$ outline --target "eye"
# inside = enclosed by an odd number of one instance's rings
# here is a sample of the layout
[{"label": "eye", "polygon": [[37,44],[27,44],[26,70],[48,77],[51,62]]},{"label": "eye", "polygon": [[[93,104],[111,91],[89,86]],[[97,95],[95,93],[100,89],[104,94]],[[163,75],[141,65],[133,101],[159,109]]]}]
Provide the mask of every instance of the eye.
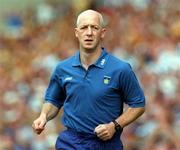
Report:
[{"label": "eye", "polygon": [[99,27],[97,26],[93,26],[93,29],[98,30],[99,30]]},{"label": "eye", "polygon": [[81,25],[80,30],[83,30],[87,28],[87,26],[82,26]]}]

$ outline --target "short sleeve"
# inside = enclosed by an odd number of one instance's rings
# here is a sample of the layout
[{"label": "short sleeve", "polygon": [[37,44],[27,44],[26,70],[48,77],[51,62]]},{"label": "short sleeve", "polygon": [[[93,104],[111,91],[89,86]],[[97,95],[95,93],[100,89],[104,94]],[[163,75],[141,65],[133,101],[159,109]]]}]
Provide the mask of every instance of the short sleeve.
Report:
[{"label": "short sleeve", "polygon": [[124,102],[130,106],[131,107],[144,107],[145,105],[145,98],[143,90],[142,90],[138,81],[135,74],[132,69],[130,65],[128,64],[125,69],[124,68],[120,75],[120,80],[119,78],[121,93],[122,93]]},{"label": "short sleeve", "polygon": [[61,76],[58,70],[58,68],[57,66],[50,79],[50,81],[48,87],[45,94],[45,101],[50,103],[54,105],[59,108],[61,108],[63,105],[65,99],[65,95],[63,91],[63,88],[62,88],[60,76]]}]

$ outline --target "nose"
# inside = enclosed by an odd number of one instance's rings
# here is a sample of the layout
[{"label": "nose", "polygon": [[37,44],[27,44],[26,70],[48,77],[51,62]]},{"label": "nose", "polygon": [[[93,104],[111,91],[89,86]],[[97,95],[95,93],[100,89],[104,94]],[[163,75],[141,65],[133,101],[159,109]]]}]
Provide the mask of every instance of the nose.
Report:
[{"label": "nose", "polygon": [[89,26],[87,30],[87,35],[92,35],[92,28]]}]

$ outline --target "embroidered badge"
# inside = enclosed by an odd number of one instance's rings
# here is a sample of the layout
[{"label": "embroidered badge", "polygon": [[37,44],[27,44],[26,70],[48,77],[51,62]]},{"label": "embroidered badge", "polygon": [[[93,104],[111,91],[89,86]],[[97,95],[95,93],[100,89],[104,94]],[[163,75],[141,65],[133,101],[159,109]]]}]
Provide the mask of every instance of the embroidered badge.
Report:
[{"label": "embroidered badge", "polygon": [[109,84],[110,82],[111,77],[107,76],[104,76],[104,84]]}]

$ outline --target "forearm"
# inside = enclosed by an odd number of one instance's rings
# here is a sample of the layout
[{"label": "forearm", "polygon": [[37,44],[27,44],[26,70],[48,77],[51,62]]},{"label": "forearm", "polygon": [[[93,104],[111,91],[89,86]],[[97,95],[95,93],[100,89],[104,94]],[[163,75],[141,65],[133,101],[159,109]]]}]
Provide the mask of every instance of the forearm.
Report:
[{"label": "forearm", "polygon": [[143,107],[137,108],[133,108],[129,107],[121,116],[116,119],[117,122],[119,122],[117,123],[121,125],[121,127],[124,127],[128,125],[134,121],[139,117],[145,112],[145,108]]},{"label": "forearm", "polygon": [[58,112],[59,112],[59,108],[50,103],[44,103],[42,108],[40,116],[45,117],[47,121],[48,121],[52,119],[57,116]]}]

